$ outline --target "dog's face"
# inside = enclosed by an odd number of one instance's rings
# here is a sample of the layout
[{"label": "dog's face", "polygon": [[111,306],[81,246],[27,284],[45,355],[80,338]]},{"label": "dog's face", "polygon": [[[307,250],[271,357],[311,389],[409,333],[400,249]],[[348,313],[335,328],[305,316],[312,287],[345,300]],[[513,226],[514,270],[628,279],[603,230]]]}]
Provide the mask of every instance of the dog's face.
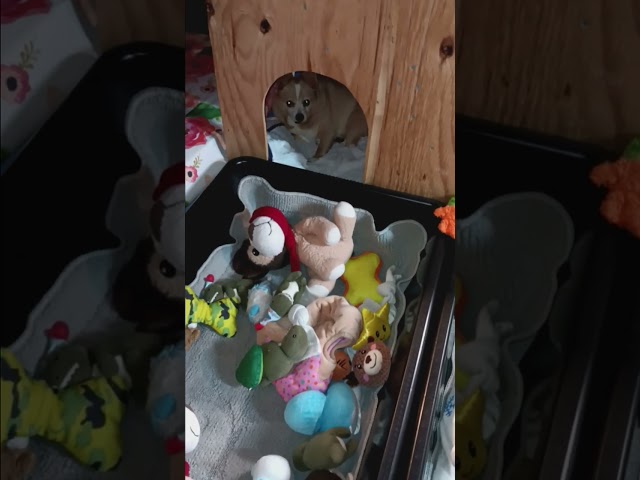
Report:
[{"label": "dog's face", "polygon": [[301,127],[308,123],[313,116],[315,106],[317,99],[317,79],[314,74],[302,74],[298,78],[290,77],[280,83],[278,90],[275,96],[273,106],[274,112],[282,122],[290,126],[297,125]]}]

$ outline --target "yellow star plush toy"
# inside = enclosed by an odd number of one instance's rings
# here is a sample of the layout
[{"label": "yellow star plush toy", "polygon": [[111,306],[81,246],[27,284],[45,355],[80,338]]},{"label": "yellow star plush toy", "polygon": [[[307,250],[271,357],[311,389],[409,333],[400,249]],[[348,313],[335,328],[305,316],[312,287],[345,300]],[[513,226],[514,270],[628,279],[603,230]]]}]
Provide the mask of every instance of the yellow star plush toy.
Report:
[{"label": "yellow star plush toy", "polygon": [[382,262],[379,256],[372,252],[367,252],[351,258],[345,265],[345,272],[341,278],[345,285],[345,290],[343,295],[351,305],[358,307],[367,299],[371,300],[379,304],[383,300],[382,296],[378,293],[377,288],[380,284],[379,273],[382,266]]}]

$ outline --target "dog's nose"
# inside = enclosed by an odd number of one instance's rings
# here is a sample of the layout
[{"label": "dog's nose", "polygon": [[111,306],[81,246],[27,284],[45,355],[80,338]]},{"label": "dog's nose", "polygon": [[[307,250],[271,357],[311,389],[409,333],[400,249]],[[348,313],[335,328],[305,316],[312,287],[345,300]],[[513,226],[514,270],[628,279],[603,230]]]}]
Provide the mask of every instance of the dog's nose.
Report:
[{"label": "dog's nose", "polygon": [[304,119],[304,115],[301,113],[297,113],[295,116],[295,122],[297,123],[301,123]]}]

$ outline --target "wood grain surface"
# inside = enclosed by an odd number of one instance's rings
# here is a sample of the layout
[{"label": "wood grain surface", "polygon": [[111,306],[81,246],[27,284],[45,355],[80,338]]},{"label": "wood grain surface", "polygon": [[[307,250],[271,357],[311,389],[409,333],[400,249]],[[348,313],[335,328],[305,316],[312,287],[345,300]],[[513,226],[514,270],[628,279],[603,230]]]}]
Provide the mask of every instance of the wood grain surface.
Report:
[{"label": "wood grain surface", "polygon": [[454,193],[454,76],[455,64],[453,54],[454,0],[322,0],[209,0],[209,23],[227,151],[231,158],[244,155],[268,158],[263,108],[265,93],[276,79],[293,71],[311,71],[332,77],[348,87],[363,108],[368,119],[369,133],[364,181],[382,187],[443,200]]},{"label": "wood grain surface", "polygon": [[461,2],[456,14],[457,60],[456,110],[460,113],[544,133],[600,144],[612,148],[623,148],[631,135],[640,133],[640,2],[636,0],[486,0],[479,2]]},{"label": "wood grain surface", "polygon": [[101,52],[115,46],[138,41],[150,41],[180,46],[185,44],[185,0],[75,0],[76,4],[89,24],[94,26],[97,46]]}]

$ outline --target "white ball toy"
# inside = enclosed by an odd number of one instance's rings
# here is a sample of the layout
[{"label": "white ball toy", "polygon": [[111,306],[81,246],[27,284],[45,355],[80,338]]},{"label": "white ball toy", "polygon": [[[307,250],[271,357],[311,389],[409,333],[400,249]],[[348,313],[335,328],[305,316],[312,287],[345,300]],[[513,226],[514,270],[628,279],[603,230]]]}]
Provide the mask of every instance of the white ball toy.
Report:
[{"label": "white ball toy", "polygon": [[190,408],[185,407],[185,453],[189,453],[195,450],[198,444],[200,435],[200,427],[199,422],[194,412],[189,409]]},{"label": "white ball toy", "polygon": [[268,455],[260,458],[253,467],[251,471],[252,480],[291,480],[291,469],[287,460],[281,456],[277,455]]}]

